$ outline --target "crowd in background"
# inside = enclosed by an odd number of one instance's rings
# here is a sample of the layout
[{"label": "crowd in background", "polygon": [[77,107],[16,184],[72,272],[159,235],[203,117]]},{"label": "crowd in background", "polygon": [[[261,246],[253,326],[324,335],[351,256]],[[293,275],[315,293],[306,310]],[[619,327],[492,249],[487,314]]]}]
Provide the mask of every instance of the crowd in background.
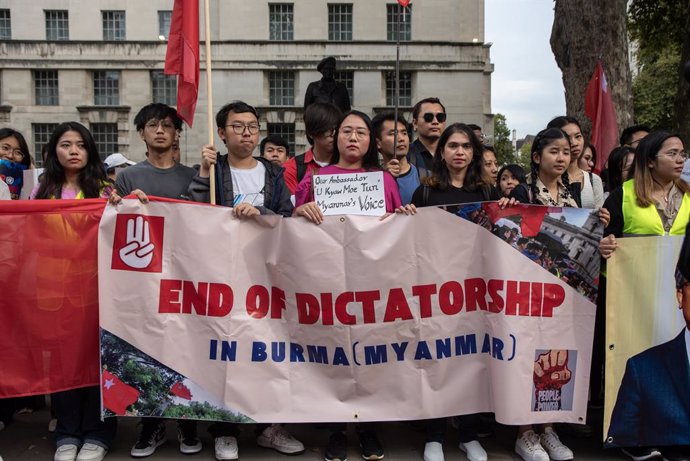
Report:
[{"label": "crowd in background", "polygon": [[[578,120],[569,116],[555,117],[537,134],[531,146],[528,171],[517,165],[500,165],[493,147],[487,145],[480,126],[448,120],[444,104],[431,96],[415,104],[409,123],[390,112],[370,116],[354,109],[343,113],[335,105],[317,101],[306,106],[304,124],[310,148],[296,157],[285,140],[274,135],[260,139],[259,113],[250,105],[239,100],[223,106],[216,116],[217,133],[225,146],[200,145],[199,163],[193,167],[180,164],[179,139],[183,124],[174,109],[162,104],[151,104],[141,109],[133,121],[146,149],[146,160],[135,164],[117,152],[102,161],[91,132],[77,121],[58,124],[42,154],[44,171],[30,194],[31,199],[107,198],[113,205],[130,194],[147,203],[148,195],[210,203],[210,175],[215,174],[215,203],[233,208],[233,214],[241,220],[270,213],[321,224],[325,216],[315,200],[312,179],[316,175],[343,174],[383,171],[386,212],[413,215],[418,207],[443,206],[450,211],[453,205],[496,200],[506,207],[516,203],[596,209],[606,230],[599,249],[605,259],[615,251],[617,236],[677,234],[687,226],[690,210],[687,201],[689,186],[680,178],[687,155],[680,137],[639,125],[625,128],[618,147],[609,153],[598,152],[585,138]],[[55,461],[90,461],[104,459],[115,435],[116,418],[100,419],[99,387],[55,393],[51,397],[56,443]],[[518,427],[514,451],[526,461],[569,460],[575,455],[560,439],[552,424]],[[487,460],[487,454],[480,442],[486,420],[477,414],[454,417],[452,427],[459,432],[460,448],[471,461]],[[594,408],[603,402],[603,328],[605,304],[602,276],[600,286],[590,393]],[[278,422],[256,427],[257,444],[285,454],[301,454],[305,447]],[[130,454],[135,458],[148,457],[167,439],[163,419],[144,418]],[[9,127],[0,129],[0,160],[6,163],[19,163],[30,169],[34,162],[23,135]],[[214,423],[210,428],[217,460],[238,459],[237,424]],[[445,418],[424,421],[426,433],[424,461],[443,461],[447,422]],[[375,423],[356,425],[363,459],[381,460],[385,452],[378,438]],[[347,457],[345,424],[331,424],[324,452],[325,461],[345,461]],[[194,454],[203,450],[195,421],[179,420],[177,436],[181,453]],[[548,270],[564,269],[543,247],[514,238],[509,243]],[[653,447],[624,447],[631,459],[660,459],[661,452]],[[608,155],[607,167],[599,176],[592,171],[597,155]],[[2,400],[4,423],[9,423],[15,402]],[[17,199],[5,182],[0,181],[0,197]],[[591,428],[583,425],[563,429],[592,434]]]}]

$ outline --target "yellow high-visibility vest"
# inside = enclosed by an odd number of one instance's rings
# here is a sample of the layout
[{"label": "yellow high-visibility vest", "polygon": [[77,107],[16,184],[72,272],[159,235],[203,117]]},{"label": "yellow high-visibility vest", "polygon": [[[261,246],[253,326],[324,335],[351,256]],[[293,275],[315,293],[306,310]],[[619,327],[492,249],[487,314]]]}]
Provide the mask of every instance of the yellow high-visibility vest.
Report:
[{"label": "yellow high-visibility vest", "polygon": [[[630,179],[623,183],[623,199],[622,210],[624,221],[623,235],[666,235],[661,218],[655,206],[651,205],[643,208],[637,204],[634,186],[634,180]],[[684,235],[686,227],[690,219],[690,195],[684,194],[679,211],[668,234],[673,235]]]}]

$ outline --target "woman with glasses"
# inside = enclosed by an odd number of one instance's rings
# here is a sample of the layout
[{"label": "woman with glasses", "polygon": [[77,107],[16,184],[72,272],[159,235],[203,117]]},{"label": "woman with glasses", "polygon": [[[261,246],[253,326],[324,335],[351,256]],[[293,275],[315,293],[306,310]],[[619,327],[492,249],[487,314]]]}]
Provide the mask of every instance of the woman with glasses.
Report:
[{"label": "woman with glasses", "polygon": [[605,231],[605,236],[600,245],[602,256],[607,259],[615,250],[617,237],[640,235],[683,235],[690,218],[690,185],[681,179],[681,175],[687,155],[682,141],[678,135],[656,130],[640,141],[636,152],[630,178],[620,187],[612,192],[603,206],[610,211],[611,220]]},{"label": "woman with glasses", "polygon": [[[690,220],[690,186],[680,178],[687,155],[682,141],[678,135],[663,131],[654,131],[640,141],[636,150],[632,167],[627,180],[619,187],[611,192],[603,207],[610,211],[611,220],[604,232],[604,236],[599,245],[600,254],[606,259],[610,258],[617,247],[616,239],[622,237],[660,235],[683,235]],[[661,455],[655,448],[647,446],[623,448],[624,453],[634,459],[655,459]]]},{"label": "woman with glasses", "polygon": [[[336,140],[332,157],[329,165],[321,168],[316,174],[320,175],[361,173],[365,172],[382,171],[379,161],[375,138],[370,117],[359,111],[353,110],[344,115],[335,130]],[[315,224],[320,224],[323,220],[323,213],[315,201],[312,186],[312,172],[308,172],[298,186],[295,193],[295,215],[304,217]],[[403,207],[395,178],[387,172],[383,172],[384,182],[385,208],[387,213],[400,212],[408,214],[414,213],[414,208],[409,205]]]},{"label": "woman with glasses", "polygon": [[[2,128],[0,131],[0,175],[4,180],[1,186],[0,196],[5,196],[8,192],[3,185],[8,185],[8,181],[7,176],[12,172],[19,175],[23,170],[30,169],[32,165],[32,160],[26,140],[20,132],[11,128]],[[10,195],[12,199],[19,199],[19,191],[16,191]]]}]

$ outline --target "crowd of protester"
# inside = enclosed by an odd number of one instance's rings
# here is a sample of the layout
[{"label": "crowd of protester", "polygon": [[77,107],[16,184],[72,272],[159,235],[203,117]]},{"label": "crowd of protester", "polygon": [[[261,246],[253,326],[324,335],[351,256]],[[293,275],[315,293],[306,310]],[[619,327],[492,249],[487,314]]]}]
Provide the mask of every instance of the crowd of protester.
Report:
[{"label": "crowd of protester", "polygon": [[[239,100],[221,107],[216,116],[217,133],[225,146],[201,146],[197,167],[184,166],[179,160],[179,139],[182,123],[175,110],[163,104],[151,104],[141,109],[133,121],[146,149],[146,160],[135,164],[119,153],[112,154],[102,163],[91,132],[77,121],[58,124],[44,150],[43,175],[30,193],[30,199],[108,198],[112,204],[131,194],[146,203],[149,196],[210,202],[210,174],[215,174],[215,203],[230,207],[238,219],[275,214],[320,224],[325,216],[313,197],[312,176],[383,171],[386,212],[413,215],[418,207],[441,206],[452,212],[455,205],[496,200],[504,207],[517,203],[596,209],[606,230],[599,249],[604,259],[616,250],[616,238],[629,235],[683,234],[690,216],[690,186],[679,178],[687,156],[679,136],[638,125],[625,129],[601,176],[592,171],[598,152],[585,138],[578,120],[569,116],[555,117],[537,134],[531,146],[528,172],[516,164],[500,165],[495,150],[486,143],[480,126],[448,121],[445,106],[438,98],[428,97],[415,104],[410,123],[389,112],[373,117],[353,109],[344,114],[335,106],[318,101],[305,109],[304,126],[310,148],[295,157],[282,137],[268,136],[259,143],[261,125],[255,108]],[[117,419],[100,420],[99,387],[55,393],[51,396],[52,410],[57,421],[55,461],[90,461],[103,459],[112,445]],[[571,460],[575,455],[560,439],[553,424],[518,427],[514,451],[526,461]],[[603,332],[605,306],[603,280],[600,286],[590,393],[593,405],[600,405],[603,398]],[[470,461],[486,461],[487,454],[480,442],[480,415],[462,415],[453,419],[462,450]],[[256,426],[256,443],[287,455],[303,453],[305,446],[278,423]],[[163,419],[144,418],[130,455],[138,459],[152,455],[167,438]],[[0,160],[32,167],[33,159],[22,134],[9,128],[0,129]],[[218,422],[210,426],[217,460],[238,459],[238,425]],[[536,243],[522,239],[506,227],[506,240],[515,248],[550,271],[567,270],[567,260],[555,260]],[[425,461],[443,461],[447,422],[445,418],[426,421]],[[364,460],[380,460],[385,456],[374,423],[356,425]],[[347,461],[345,424],[331,424],[324,457],[326,461]],[[203,450],[195,421],[179,420],[177,436],[182,454],[194,454]],[[631,459],[661,459],[660,451],[652,447],[624,447]],[[9,423],[15,401],[0,401],[4,423]],[[5,183],[0,181],[0,199],[14,199]],[[587,425],[573,430],[588,433]]]}]

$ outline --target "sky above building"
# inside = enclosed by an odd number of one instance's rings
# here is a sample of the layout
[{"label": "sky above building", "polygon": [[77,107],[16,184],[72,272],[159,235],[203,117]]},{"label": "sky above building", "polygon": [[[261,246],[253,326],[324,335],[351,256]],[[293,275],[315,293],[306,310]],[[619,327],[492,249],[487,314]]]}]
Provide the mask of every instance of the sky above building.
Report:
[{"label": "sky above building", "polygon": [[565,114],[565,99],[561,73],[556,63],[549,43],[554,14],[554,0],[485,0],[485,42],[492,42],[490,56],[495,69],[492,75],[492,112],[505,114],[509,128],[517,130],[518,140],[529,134],[537,134],[554,116]]}]

